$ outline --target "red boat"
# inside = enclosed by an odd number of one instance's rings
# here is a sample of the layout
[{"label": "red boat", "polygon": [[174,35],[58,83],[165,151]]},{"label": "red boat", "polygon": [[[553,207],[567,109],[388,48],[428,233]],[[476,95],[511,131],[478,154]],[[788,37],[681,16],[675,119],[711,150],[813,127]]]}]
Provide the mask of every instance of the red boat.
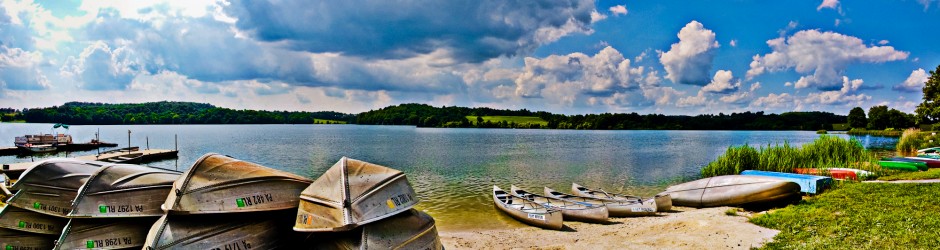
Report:
[{"label": "red boat", "polygon": [[[826,169],[830,176],[835,179],[846,180],[846,179],[851,180],[858,180],[857,174],[855,171],[843,169]],[[795,168],[793,172],[800,174],[821,175],[825,172],[824,169],[809,168]]]},{"label": "red boat", "polygon": [[927,158],[921,157],[903,157],[907,159],[923,162],[926,163],[929,168],[940,168],[940,160],[936,159]]}]

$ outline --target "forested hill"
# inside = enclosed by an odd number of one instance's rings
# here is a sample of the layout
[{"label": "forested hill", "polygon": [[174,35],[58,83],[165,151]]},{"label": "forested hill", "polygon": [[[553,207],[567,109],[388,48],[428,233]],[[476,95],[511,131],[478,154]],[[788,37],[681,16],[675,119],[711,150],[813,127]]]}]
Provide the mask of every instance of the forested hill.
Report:
[{"label": "forested hill", "polygon": [[[316,122],[322,122],[341,121],[346,122],[354,120],[354,115],[328,111],[318,112],[263,111],[251,110],[237,110],[217,107],[209,104],[186,102],[163,102],[131,104],[114,104],[70,102],[63,105],[45,108],[25,109],[18,113],[15,118],[21,119],[31,123],[63,123],[76,125],[89,124],[99,125],[116,124],[312,124]],[[317,119],[330,121],[317,121]]]},{"label": "forested hill", "polygon": [[[421,127],[505,127],[528,128],[569,129],[595,129],[606,130],[627,129],[640,130],[647,129],[658,130],[662,129],[679,130],[832,130],[832,124],[847,122],[846,116],[825,112],[790,112],[779,114],[766,114],[762,112],[750,112],[726,114],[689,116],[675,115],[647,114],[643,115],[635,113],[617,114],[608,113],[581,115],[565,115],[542,112],[534,112],[526,110],[499,110],[487,108],[437,107],[421,104],[403,104],[357,114],[356,124],[398,125],[413,125]],[[532,116],[540,118],[547,122],[542,124],[532,123],[516,123],[509,121],[491,122],[481,119],[488,116]]]},{"label": "forested hill", "polygon": [[832,124],[847,123],[846,116],[823,112],[791,112],[779,114],[766,114],[762,112],[750,112],[726,114],[692,116],[630,113],[612,114],[565,115],[548,113],[543,111],[535,112],[527,110],[503,110],[488,108],[438,107],[422,104],[402,104],[356,114],[347,114],[329,111],[313,112],[238,110],[217,107],[209,104],[186,102],[164,102],[130,104],[114,104],[70,102],[60,106],[19,110],[1,109],[3,121],[18,120],[33,123],[63,123],[77,125],[136,124],[284,124],[347,123],[385,125],[410,125],[422,127],[476,127],[501,128],[585,129],[615,130],[620,129],[639,130],[643,129],[702,130],[832,130]]}]

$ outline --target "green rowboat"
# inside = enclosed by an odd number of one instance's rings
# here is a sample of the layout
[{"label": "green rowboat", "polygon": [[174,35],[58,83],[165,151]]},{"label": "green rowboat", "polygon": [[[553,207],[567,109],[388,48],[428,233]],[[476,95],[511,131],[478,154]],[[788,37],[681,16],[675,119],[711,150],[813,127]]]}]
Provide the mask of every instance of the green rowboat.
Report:
[{"label": "green rowboat", "polygon": [[887,169],[891,169],[905,171],[919,171],[920,168],[925,168],[926,164],[922,162],[916,162],[894,161],[879,161],[879,163],[883,168]]}]

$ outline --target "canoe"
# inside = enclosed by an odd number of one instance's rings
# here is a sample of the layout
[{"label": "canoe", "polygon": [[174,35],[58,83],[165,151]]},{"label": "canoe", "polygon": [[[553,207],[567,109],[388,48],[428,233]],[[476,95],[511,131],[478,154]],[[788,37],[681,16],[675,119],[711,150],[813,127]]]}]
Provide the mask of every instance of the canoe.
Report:
[{"label": "canoe", "polygon": [[651,198],[643,198],[638,196],[634,196],[615,193],[609,193],[601,189],[593,189],[585,187],[575,183],[572,183],[572,193],[575,195],[603,199],[623,201],[628,201],[655,202],[657,208],[657,212],[663,212],[670,211],[672,207],[672,200],[670,195],[657,195]]},{"label": "canoe", "polygon": [[96,218],[119,217],[158,217],[163,215],[160,205],[164,203],[175,181],[180,177],[181,173],[179,172],[136,165],[122,164],[116,164],[102,167],[86,181],[78,191],[77,195],[71,206],[70,218]]},{"label": "canoe", "polygon": [[377,222],[371,223],[347,232],[313,234],[306,240],[310,243],[301,244],[310,249],[321,249],[325,250],[334,249],[358,249],[362,250],[373,249],[414,249],[443,250],[443,246],[440,241],[434,219],[430,216],[414,209],[410,210]]},{"label": "canoe", "polygon": [[343,157],[300,194],[300,203],[294,230],[303,232],[345,231],[407,211],[420,201],[404,173],[391,168],[349,158]]},{"label": "canoe", "polygon": [[[940,160],[931,158],[923,157],[904,157],[904,158],[913,160],[925,163],[926,164],[928,168],[940,168]],[[923,170],[927,170],[925,169],[920,169]]]},{"label": "canoe", "polygon": [[108,163],[65,159],[51,159],[39,163],[35,166],[23,172],[11,189],[18,190],[6,203],[14,206],[36,212],[59,217],[65,217],[70,211],[71,203],[77,194],[77,191],[94,172]]},{"label": "canoe", "polygon": [[216,214],[182,215],[167,214],[159,218],[152,226],[146,234],[146,240],[142,249],[157,250],[176,249],[306,249],[297,247],[295,240],[301,237],[290,230],[293,211],[284,210],[282,211],[254,212],[231,214]]},{"label": "canoe", "polygon": [[905,171],[920,171],[920,167],[922,164],[925,168],[927,166],[921,162],[899,161],[888,161],[882,160],[884,161],[879,161],[879,164],[882,168],[889,169]]},{"label": "canoe", "polygon": [[650,216],[651,215],[656,215],[657,207],[654,200],[650,200],[649,202],[635,201],[630,202],[626,201],[621,201],[580,196],[559,192],[545,186],[544,191],[545,195],[549,197],[573,201],[580,203],[587,203],[599,206],[606,206],[608,210],[609,216],[616,217]]},{"label": "canoe", "polygon": [[519,221],[534,226],[549,229],[560,230],[563,226],[563,217],[562,213],[559,209],[551,207],[546,207],[534,202],[510,194],[494,185],[493,188],[493,198],[495,207]]},{"label": "canoe", "polygon": [[140,249],[144,244],[148,230],[157,218],[114,218],[70,219],[56,243],[55,249],[122,249],[133,248]]},{"label": "canoe", "polygon": [[26,232],[51,235],[59,235],[62,231],[68,221],[67,219],[39,213],[23,209],[13,206],[4,206],[0,211],[0,228],[4,228]]},{"label": "canoe", "polygon": [[811,194],[817,194],[830,187],[833,181],[831,177],[799,174],[767,171],[751,170],[746,170],[741,172],[741,175],[750,176],[763,176],[780,179],[786,181],[796,182],[800,187],[800,192]]},{"label": "canoe", "polygon": [[726,175],[707,178],[675,185],[668,187],[666,191],[660,194],[670,194],[674,205],[693,207],[742,206],[782,205],[801,198],[799,185],[793,182],[768,177],[760,176]]},{"label": "canoe", "polygon": [[4,250],[21,250],[30,249],[28,250],[51,249],[54,247],[54,243],[56,239],[56,235],[38,234],[30,233],[14,230],[4,228],[0,228],[0,246],[2,246]]},{"label": "canoe", "polygon": [[925,162],[905,157],[886,157],[881,159],[884,161],[906,162],[907,162],[911,164],[917,168],[918,170],[925,171],[929,168],[927,164]]},{"label": "canoe", "polygon": [[573,201],[549,197],[528,192],[517,187],[515,185],[511,185],[510,194],[535,202],[543,206],[556,208],[561,210],[564,220],[570,220],[590,222],[606,222],[609,216],[609,212],[606,206],[602,205],[597,205],[586,203],[581,203]]},{"label": "canoe", "polygon": [[309,179],[290,173],[239,160],[226,156],[211,153],[203,156],[174,183],[172,189],[161,208],[169,213],[178,214],[201,214],[266,211],[297,208],[300,192],[311,183]]},{"label": "canoe", "polygon": [[930,147],[932,148],[928,148],[917,150],[918,154],[926,154],[924,155],[930,154],[935,155],[939,153],[940,153],[940,147]]},{"label": "canoe", "polygon": [[800,174],[804,174],[822,176],[830,176],[834,179],[843,180],[858,180],[857,172],[846,170],[840,170],[828,168],[827,169],[807,168],[795,168],[793,172]]}]

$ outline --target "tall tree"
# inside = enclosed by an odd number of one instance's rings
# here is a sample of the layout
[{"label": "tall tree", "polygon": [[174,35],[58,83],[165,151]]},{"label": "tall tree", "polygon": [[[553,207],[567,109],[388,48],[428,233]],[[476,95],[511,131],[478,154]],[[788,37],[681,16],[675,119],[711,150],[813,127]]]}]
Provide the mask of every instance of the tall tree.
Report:
[{"label": "tall tree", "polygon": [[883,106],[874,106],[869,109],[868,116],[868,129],[872,129],[881,130],[887,128],[890,122],[889,114],[887,106],[881,105]]},{"label": "tall tree", "polygon": [[918,121],[923,120],[932,123],[940,120],[940,65],[938,65],[936,70],[930,71],[930,75],[923,89],[923,101],[916,109],[917,116],[919,117]]},{"label": "tall tree", "polygon": [[865,112],[861,107],[854,107],[849,113],[847,118],[850,128],[865,128],[868,123]]}]

